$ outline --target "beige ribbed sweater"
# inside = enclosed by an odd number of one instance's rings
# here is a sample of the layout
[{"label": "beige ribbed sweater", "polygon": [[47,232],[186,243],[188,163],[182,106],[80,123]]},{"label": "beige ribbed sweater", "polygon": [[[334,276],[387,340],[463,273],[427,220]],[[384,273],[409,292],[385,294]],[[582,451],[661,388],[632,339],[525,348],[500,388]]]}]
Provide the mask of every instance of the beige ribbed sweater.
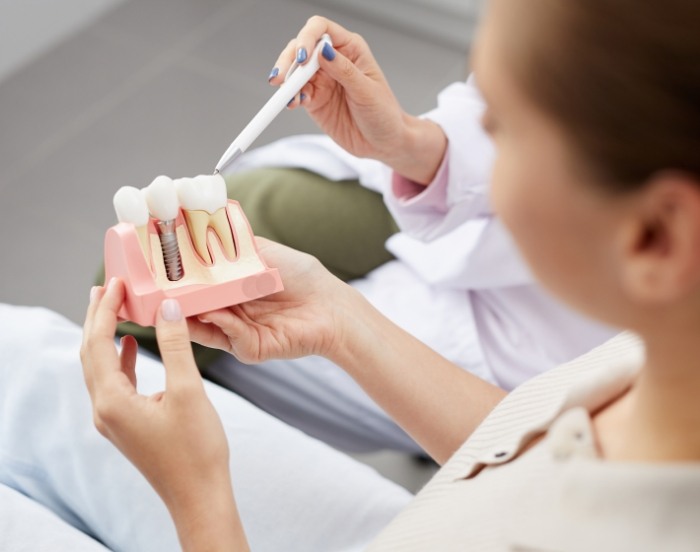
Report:
[{"label": "beige ribbed sweater", "polygon": [[[700,551],[700,464],[673,465],[605,462],[597,456],[589,413],[629,388],[643,360],[643,347],[635,335],[623,334],[582,357],[531,380],[506,397],[401,514],[370,544],[370,551],[455,551],[460,550],[515,551]],[[542,439],[525,450],[533,436],[544,435]]]}]

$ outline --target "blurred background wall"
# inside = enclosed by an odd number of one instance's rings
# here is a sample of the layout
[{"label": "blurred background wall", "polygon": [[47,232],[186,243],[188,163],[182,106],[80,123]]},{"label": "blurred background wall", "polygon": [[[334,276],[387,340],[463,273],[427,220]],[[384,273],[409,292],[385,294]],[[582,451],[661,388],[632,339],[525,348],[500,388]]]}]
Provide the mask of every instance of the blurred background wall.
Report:
[{"label": "blurred background wall", "polygon": [[[40,55],[69,35],[86,26],[117,5],[127,0],[0,0],[0,81],[28,61]],[[466,47],[468,40],[464,30],[473,26],[479,6],[479,0],[313,0],[313,4],[338,8],[422,35],[433,40],[455,47]]]},{"label": "blurred background wall", "polygon": [[71,34],[90,23],[124,0],[0,0],[0,80],[7,77],[24,64],[40,55]]}]

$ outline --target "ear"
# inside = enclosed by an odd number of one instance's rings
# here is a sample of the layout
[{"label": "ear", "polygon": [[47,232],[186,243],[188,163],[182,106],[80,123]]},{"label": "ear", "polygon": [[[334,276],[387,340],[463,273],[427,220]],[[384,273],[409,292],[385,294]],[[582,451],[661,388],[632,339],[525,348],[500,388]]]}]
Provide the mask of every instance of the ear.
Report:
[{"label": "ear", "polygon": [[684,298],[687,294],[700,287],[700,181],[682,173],[666,172],[655,176],[638,194],[630,211],[630,216],[625,218],[622,242],[623,254],[622,271],[622,285],[631,300],[640,304],[660,306],[669,305]]}]

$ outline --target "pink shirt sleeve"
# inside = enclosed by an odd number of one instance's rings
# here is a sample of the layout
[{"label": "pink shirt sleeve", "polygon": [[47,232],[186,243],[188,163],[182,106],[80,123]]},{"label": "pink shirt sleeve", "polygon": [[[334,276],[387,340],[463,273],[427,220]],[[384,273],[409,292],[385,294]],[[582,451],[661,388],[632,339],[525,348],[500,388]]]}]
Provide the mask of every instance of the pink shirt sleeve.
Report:
[{"label": "pink shirt sleeve", "polygon": [[391,191],[398,206],[409,209],[415,207],[423,209],[427,207],[443,211],[447,210],[447,190],[449,178],[449,149],[448,149],[434,178],[427,186],[416,183],[394,172],[392,176]]}]

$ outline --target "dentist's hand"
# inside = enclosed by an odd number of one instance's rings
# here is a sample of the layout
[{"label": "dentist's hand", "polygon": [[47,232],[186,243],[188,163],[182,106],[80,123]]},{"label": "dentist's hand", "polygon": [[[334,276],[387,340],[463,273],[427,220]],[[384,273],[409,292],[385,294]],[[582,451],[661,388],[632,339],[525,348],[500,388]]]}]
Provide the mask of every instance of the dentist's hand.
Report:
[{"label": "dentist's hand", "polygon": [[203,345],[227,351],[246,363],[256,363],[272,358],[294,358],[310,355],[332,356],[344,338],[344,330],[353,316],[353,303],[357,298],[357,293],[325,269],[318,260],[311,256],[258,236],[257,243],[260,253],[268,265],[279,269],[285,289],[272,295],[228,308],[217,310],[189,319],[190,335],[194,341]]},{"label": "dentist's hand", "polygon": [[[321,129],[342,147],[356,156],[373,158],[382,161],[407,178],[425,185],[432,180],[446,151],[447,141],[442,129],[434,122],[410,116],[403,111],[364,39],[360,35],[350,32],[338,24],[319,16],[313,16],[280,55],[271,74],[270,82],[275,85],[282,84],[287,71],[295,59],[301,63],[305,62],[323,33],[329,33],[333,42],[333,48],[326,46],[319,55],[320,69],[301,91],[304,97],[301,103]],[[300,105],[296,98],[289,108]]]},{"label": "dentist's hand", "polygon": [[118,312],[124,300],[124,289],[121,281],[115,279],[105,288],[94,288],[86,317],[81,355],[85,379],[92,400],[94,421],[99,431],[107,438],[140,470],[163,500],[173,516],[184,549],[197,549],[201,539],[213,539],[246,549],[245,539],[235,507],[229,470],[229,449],[221,421],[205,393],[202,380],[193,358],[186,322],[181,316],[178,303],[173,300],[165,301],[157,318],[156,331],[166,375],[166,390],[147,397],[138,393],[136,375],[137,344],[132,336],[123,337],[121,353],[117,352],[114,342]]}]

